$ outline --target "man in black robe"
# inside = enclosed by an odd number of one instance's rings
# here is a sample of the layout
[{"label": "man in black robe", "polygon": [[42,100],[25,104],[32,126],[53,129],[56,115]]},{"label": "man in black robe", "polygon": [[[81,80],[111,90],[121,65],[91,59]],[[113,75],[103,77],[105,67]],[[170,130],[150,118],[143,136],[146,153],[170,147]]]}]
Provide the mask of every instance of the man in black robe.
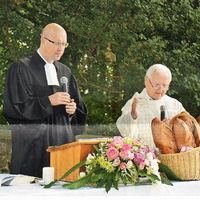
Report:
[{"label": "man in black robe", "polygon": [[[86,122],[87,109],[82,99],[75,79],[70,69],[58,61],[64,53],[64,49],[68,46],[66,31],[58,24],[53,23],[47,25],[42,31],[40,47],[34,54],[13,63],[8,71],[6,80],[4,98],[3,115],[11,125],[12,139],[12,147],[11,170],[11,174],[21,174],[39,177],[42,177],[42,168],[49,165],[49,153],[45,150],[50,146],[61,145],[75,141],[75,135],[82,133]],[[60,80],[63,76],[67,78],[67,82],[68,92],[63,91]]]}]

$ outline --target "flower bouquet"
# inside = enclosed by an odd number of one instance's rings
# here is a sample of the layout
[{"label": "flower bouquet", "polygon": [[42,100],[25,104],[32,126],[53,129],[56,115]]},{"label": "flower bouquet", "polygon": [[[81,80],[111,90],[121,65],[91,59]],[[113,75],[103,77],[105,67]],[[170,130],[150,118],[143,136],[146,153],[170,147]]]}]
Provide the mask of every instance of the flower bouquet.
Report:
[{"label": "flower bouquet", "polygon": [[[98,146],[94,146],[96,151],[91,153],[87,156],[86,160],[82,161],[73,167],[61,177],[58,181],[63,179],[69,175],[70,173],[83,166],[86,168],[85,172],[81,172],[77,181],[70,183],[66,183],[61,186],[70,189],[76,189],[87,185],[97,187],[105,187],[107,193],[112,187],[118,190],[119,184],[127,185],[128,184],[136,184],[139,180],[140,177],[145,177],[153,183],[160,181],[159,168],[159,161],[156,157],[153,151],[142,145],[139,141],[132,138],[123,138],[119,136],[115,136],[110,142],[100,142]],[[51,187],[56,181],[54,181],[44,187],[46,188]]]}]

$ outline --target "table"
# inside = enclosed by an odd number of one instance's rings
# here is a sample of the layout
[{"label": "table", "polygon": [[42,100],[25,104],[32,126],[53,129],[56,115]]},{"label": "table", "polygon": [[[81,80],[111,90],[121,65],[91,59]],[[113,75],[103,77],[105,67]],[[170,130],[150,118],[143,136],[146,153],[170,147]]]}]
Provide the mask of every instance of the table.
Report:
[{"label": "table", "polygon": [[71,190],[63,188],[59,185],[52,186],[51,188],[46,189],[42,186],[37,183],[31,184],[27,184],[8,186],[4,186],[0,187],[0,199],[2,200],[7,199],[5,200],[12,199],[16,200],[18,199],[22,200],[23,199],[27,199],[25,200],[32,199],[36,200],[39,199],[48,199],[48,200],[52,199],[56,200],[67,199],[73,200],[74,199],[91,199],[96,200],[96,198],[105,200],[106,199],[118,200],[118,199],[122,200],[125,196],[125,200],[130,199],[134,200],[137,199],[175,199],[171,197],[175,197],[177,199],[199,199],[200,193],[200,181],[173,181],[173,186],[162,184],[147,185],[127,186],[120,186],[118,191],[113,188],[107,193],[104,188],[99,188],[85,187],[78,189]]}]

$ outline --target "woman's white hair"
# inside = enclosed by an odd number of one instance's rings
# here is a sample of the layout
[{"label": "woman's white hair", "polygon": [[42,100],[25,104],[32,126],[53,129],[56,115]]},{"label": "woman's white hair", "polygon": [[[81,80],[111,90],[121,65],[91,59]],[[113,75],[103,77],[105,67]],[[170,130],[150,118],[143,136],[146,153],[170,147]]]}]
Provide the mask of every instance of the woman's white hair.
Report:
[{"label": "woman's white hair", "polygon": [[166,65],[159,64],[155,64],[150,67],[149,68],[146,73],[146,75],[148,78],[152,78],[150,77],[155,73],[164,74],[168,74],[168,75],[170,79],[171,82],[172,78],[171,72],[168,67],[164,66]]}]

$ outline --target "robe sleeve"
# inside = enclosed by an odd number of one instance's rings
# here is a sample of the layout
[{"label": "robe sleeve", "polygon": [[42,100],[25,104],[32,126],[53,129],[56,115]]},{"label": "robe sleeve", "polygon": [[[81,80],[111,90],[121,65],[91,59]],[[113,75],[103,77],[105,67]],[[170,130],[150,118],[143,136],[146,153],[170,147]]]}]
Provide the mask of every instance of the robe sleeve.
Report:
[{"label": "robe sleeve", "polygon": [[133,137],[133,135],[136,139],[138,136],[138,132],[137,119],[133,119],[131,115],[131,111],[133,99],[137,96],[138,96],[138,93],[136,93],[132,98],[128,100],[122,109],[122,113],[120,117],[117,119],[116,124],[117,127],[120,133],[123,137]]},{"label": "robe sleeve", "polygon": [[32,89],[30,85],[30,76],[29,72],[23,64],[22,62],[18,61],[13,64],[9,69],[7,73],[7,77],[5,85],[4,95],[4,99],[3,114],[9,123],[15,123],[15,121],[17,121],[21,120],[24,122],[27,120],[41,120],[46,117],[47,117],[53,113],[52,107],[49,100],[48,96],[34,96]]},{"label": "robe sleeve", "polygon": [[73,132],[75,135],[78,135],[83,133],[86,122],[87,116],[88,111],[86,106],[83,100],[82,99],[75,77],[72,75],[71,74],[71,79],[69,87],[70,90],[69,91],[72,99],[74,99],[77,107],[76,111],[73,115],[71,119],[71,123]]}]

